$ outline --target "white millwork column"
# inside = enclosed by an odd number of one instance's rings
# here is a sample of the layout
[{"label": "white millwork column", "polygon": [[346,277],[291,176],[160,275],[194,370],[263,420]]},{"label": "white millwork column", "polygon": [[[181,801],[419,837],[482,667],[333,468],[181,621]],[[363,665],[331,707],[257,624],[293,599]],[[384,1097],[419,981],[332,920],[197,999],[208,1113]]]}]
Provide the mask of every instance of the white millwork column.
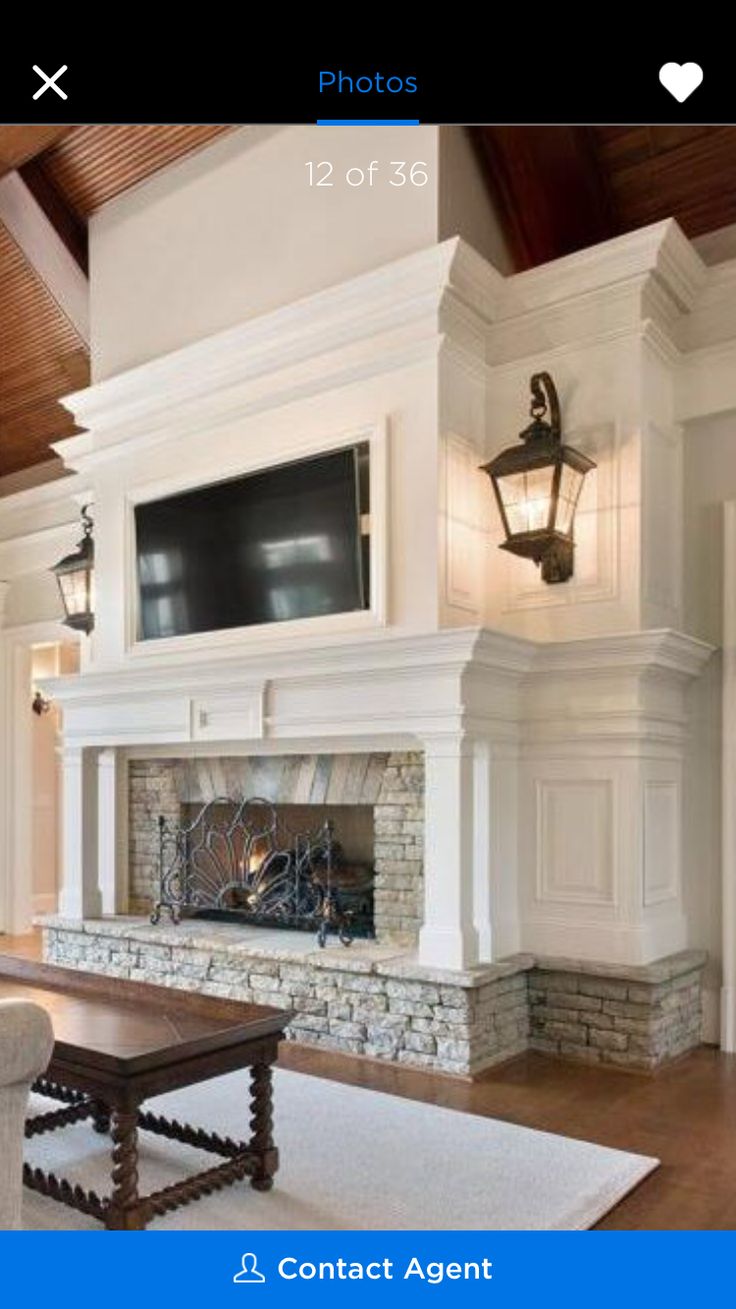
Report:
[{"label": "white millwork column", "polygon": [[712,648],[697,639],[664,630],[549,644],[540,648],[526,688],[520,777],[519,876],[522,950],[534,954],[627,965],[644,965],[684,949],[689,942],[683,885],[683,756],[687,727],[687,688],[712,655]]},{"label": "white millwork column", "polygon": [[473,894],[474,918],[478,947],[478,961],[491,962],[494,955],[494,939],[492,893],[491,830],[497,816],[492,813],[491,769],[491,748],[488,742],[479,741],[474,745],[473,872]]},{"label": "white millwork column", "polygon": [[106,916],[126,911],[127,903],[127,762],[120,752],[114,749],[100,750],[98,762],[98,864],[102,911]]},{"label": "white millwork column", "polygon": [[425,739],[425,917],[419,940],[419,960],[423,964],[454,969],[469,968],[478,962],[478,935],[474,920],[474,753],[472,741],[461,735]]},{"label": "white millwork column", "polygon": [[489,963],[519,950],[517,863],[518,789],[518,749],[512,744],[476,737],[473,747],[473,777],[474,795],[472,829],[473,839],[473,920],[477,936],[478,962]]},{"label": "white millwork column", "polygon": [[62,883],[59,908],[61,916],[77,919],[99,917],[103,911],[99,882],[98,815],[98,752],[94,748],[68,747],[62,750],[63,824],[63,850]]}]

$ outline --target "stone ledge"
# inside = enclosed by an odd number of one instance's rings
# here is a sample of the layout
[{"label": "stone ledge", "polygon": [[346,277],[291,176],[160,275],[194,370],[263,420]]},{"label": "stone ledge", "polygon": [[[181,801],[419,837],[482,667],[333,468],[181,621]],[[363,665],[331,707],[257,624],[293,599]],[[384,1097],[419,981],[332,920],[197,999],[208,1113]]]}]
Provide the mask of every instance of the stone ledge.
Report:
[{"label": "stone ledge", "polygon": [[47,929],[74,932],[90,936],[130,940],[145,945],[160,945],[187,950],[208,950],[243,958],[271,959],[282,962],[309,962],[311,967],[334,969],[349,972],[371,972],[382,961],[405,954],[400,947],[368,941],[358,941],[347,947],[327,946],[323,949],[316,945],[313,933],[249,927],[235,924],[188,920],[177,926],[166,924],[153,925],[137,917],[118,915],[100,919],[71,919],[58,915],[41,915],[34,918],[34,925]]},{"label": "stone ledge", "polygon": [[537,956],[534,960],[534,966],[541,972],[552,972],[584,973],[593,976],[609,977],[624,981],[655,985],[669,981],[681,975],[704,967],[708,954],[703,950],[690,949],[644,965],[608,964],[582,959]]},{"label": "stone ledge", "polygon": [[522,952],[488,964],[481,964],[468,969],[451,970],[420,964],[415,951],[399,945],[360,940],[347,947],[327,945],[323,950],[316,946],[312,933],[248,927],[238,924],[189,919],[176,926],[165,924],[154,925],[139,917],[118,915],[97,919],[75,919],[57,915],[36,915],[34,925],[44,928],[56,928],[99,936],[112,936],[185,948],[207,949],[282,961],[308,960],[312,967],[361,972],[375,972],[381,975],[473,988],[518,973],[535,969],[544,973],[570,973],[604,977],[646,985],[656,985],[704,967],[708,954],[702,950],[686,950],[645,965],[612,964],[576,958],[539,956]]},{"label": "stone ledge", "polygon": [[465,970],[451,970],[420,964],[413,950],[370,941],[356,941],[350,947],[336,946],[317,947],[311,933],[246,927],[234,924],[187,920],[178,926],[150,924],[132,916],[79,920],[56,915],[39,915],[34,920],[34,924],[43,928],[77,932],[92,936],[122,938],[145,944],[163,945],[184,949],[212,950],[242,957],[309,963],[312,968],[375,974],[393,978],[474,988],[529,970],[535,966],[535,957],[529,954],[517,954],[491,964],[484,964]]},{"label": "stone ledge", "polygon": [[378,974],[390,977],[440,983],[469,989],[479,987],[532,969],[535,965],[534,955],[520,953],[503,959],[494,963],[479,965],[468,970],[451,970],[420,964],[415,955],[408,957],[399,956],[376,964],[374,971]]}]

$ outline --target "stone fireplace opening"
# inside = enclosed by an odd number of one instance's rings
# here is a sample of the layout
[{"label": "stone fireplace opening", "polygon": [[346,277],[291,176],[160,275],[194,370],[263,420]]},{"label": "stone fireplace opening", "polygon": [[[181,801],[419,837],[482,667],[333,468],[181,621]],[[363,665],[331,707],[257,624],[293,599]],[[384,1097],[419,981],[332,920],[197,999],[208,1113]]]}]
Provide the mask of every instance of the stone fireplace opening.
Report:
[{"label": "stone fireplace opening", "polygon": [[[374,900],[374,806],[366,804],[273,804],[257,796],[182,804],[180,823],[173,829],[164,817],[159,820],[161,861],[161,903],[155,914],[177,914],[175,899],[184,884],[191,902],[185,912],[193,917],[310,931],[325,927],[344,934],[345,940],[375,937]],[[169,894],[173,875],[174,899]]]},{"label": "stone fireplace opening", "polygon": [[[329,882],[354,936],[414,945],[423,917],[424,764],[421,752],[243,757],[138,758],[129,761],[129,912],[148,916],[161,899],[161,869],[171,867],[172,857],[200,877],[207,902],[193,907],[186,914],[260,926],[316,929],[312,911],[316,899],[298,872],[300,854],[308,848],[310,870],[323,894],[329,862]],[[294,896],[294,867],[301,899]]]}]

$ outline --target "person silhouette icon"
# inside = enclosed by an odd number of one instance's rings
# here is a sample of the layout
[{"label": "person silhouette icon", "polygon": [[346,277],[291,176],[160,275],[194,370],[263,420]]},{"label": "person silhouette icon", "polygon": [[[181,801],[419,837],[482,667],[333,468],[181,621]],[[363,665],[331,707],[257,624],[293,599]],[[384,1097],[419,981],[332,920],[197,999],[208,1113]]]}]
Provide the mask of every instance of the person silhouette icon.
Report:
[{"label": "person silhouette icon", "polygon": [[253,1252],[243,1254],[241,1258],[241,1269],[233,1278],[233,1283],[264,1283],[266,1280],[265,1276],[257,1269],[257,1257]]}]

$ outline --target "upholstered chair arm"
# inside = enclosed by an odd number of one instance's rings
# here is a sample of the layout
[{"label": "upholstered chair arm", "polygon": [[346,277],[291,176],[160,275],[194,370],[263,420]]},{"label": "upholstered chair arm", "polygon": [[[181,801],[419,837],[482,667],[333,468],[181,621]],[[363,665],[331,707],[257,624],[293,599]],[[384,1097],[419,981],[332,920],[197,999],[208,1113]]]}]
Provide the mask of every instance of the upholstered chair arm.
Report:
[{"label": "upholstered chair arm", "polygon": [[22,1173],[25,1119],[30,1085],[47,1067],[53,1050],[53,1033],[50,1019],[45,1010],[36,1004],[23,1000],[0,1000],[0,1229],[19,1229],[22,1221]]},{"label": "upholstered chair arm", "polygon": [[0,1000],[0,1087],[10,1086],[19,1083],[31,1084],[47,1067],[53,1047],[53,1033],[50,1019],[46,1011],[38,1005],[24,1000]]}]

